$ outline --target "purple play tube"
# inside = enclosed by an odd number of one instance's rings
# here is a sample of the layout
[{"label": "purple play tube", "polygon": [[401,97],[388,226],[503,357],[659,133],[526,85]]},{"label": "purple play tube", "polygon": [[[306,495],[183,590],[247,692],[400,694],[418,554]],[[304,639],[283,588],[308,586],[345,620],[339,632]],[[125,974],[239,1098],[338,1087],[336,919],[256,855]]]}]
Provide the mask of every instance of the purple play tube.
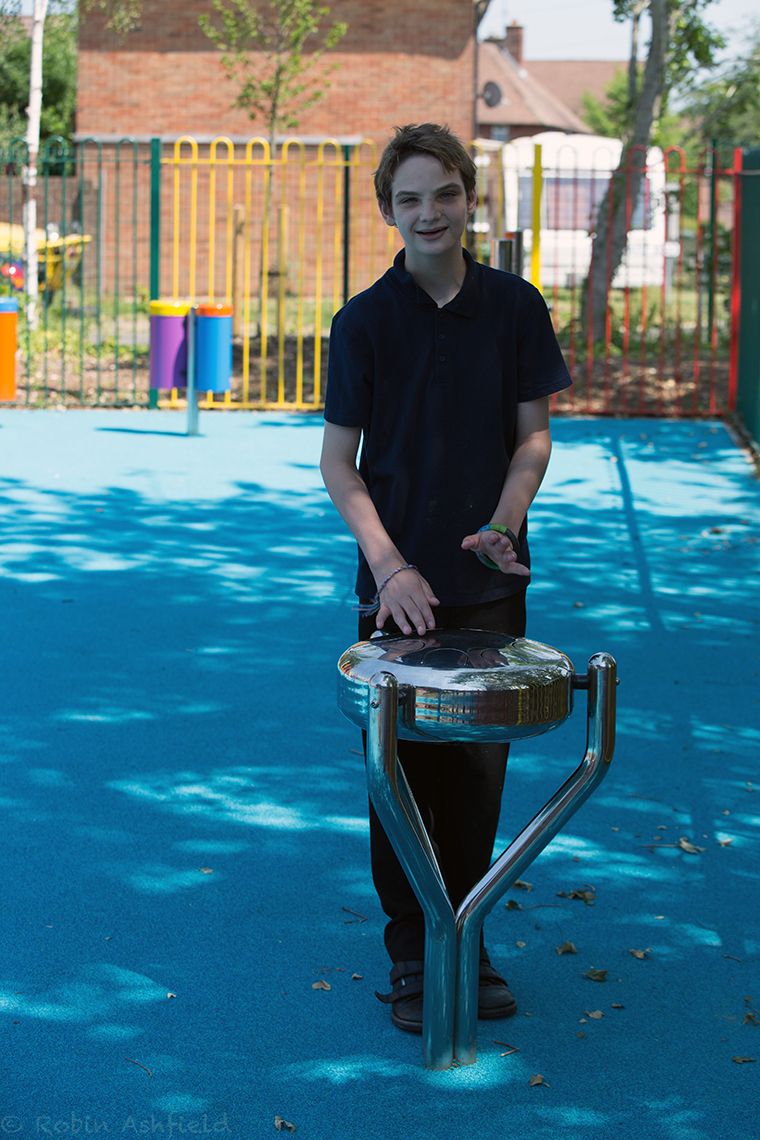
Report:
[{"label": "purple play tube", "polygon": [[154,300],[150,302],[150,389],[170,390],[187,387],[187,314],[190,308],[189,301]]}]

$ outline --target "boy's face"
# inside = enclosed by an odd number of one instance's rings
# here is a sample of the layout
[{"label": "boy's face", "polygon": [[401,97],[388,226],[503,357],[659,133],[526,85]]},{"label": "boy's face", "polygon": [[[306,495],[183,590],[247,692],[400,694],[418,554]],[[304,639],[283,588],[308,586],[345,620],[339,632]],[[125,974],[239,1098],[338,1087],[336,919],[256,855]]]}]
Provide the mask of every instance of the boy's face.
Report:
[{"label": "boy's face", "polygon": [[410,156],[400,164],[393,179],[390,209],[381,205],[380,210],[387,224],[398,228],[408,253],[415,255],[443,254],[461,246],[461,240],[469,214],[476,208],[476,193],[466,194],[461,174],[458,170],[448,171],[432,156],[420,154]]}]

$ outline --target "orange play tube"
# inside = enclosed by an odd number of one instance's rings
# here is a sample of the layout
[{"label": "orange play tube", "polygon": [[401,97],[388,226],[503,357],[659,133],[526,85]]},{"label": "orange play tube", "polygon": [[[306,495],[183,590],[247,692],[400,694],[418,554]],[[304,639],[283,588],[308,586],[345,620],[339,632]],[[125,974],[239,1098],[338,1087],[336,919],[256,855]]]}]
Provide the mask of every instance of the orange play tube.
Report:
[{"label": "orange play tube", "polygon": [[16,399],[16,358],[18,310],[18,302],[15,298],[0,297],[0,401],[11,401]]}]

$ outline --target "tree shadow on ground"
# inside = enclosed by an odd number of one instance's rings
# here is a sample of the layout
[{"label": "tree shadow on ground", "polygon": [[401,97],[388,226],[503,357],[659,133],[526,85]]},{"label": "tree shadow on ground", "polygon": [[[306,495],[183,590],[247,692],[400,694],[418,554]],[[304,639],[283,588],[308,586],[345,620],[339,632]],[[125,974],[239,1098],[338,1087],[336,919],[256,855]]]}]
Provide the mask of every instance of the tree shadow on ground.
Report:
[{"label": "tree shadow on ground", "polygon": [[[607,782],[528,873],[532,890],[514,890],[489,923],[490,948],[518,990],[522,1016],[505,1026],[482,1027],[479,1065],[441,1075],[419,1067],[419,1041],[395,1034],[370,992],[386,980],[380,920],[369,879],[362,764],[355,732],[335,711],[335,659],[355,637],[349,594],[355,555],[316,480],[310,451],[279,459],[295,473],[287,489],[260,467],[221,497],[163,498],[113,481],[81,493],[12,478],[0,484],[6,710],[1,736],[7,937],[0,1003],[17,1047],[13,1106],[59,1116],[67,1106],[117,1124],[153,1112],[228,1115],[233,1135],[269,1130],[275,1111],[318,1137],[439,1135],[477,1109],[483,1136],[500,1140],[517,1121],[526,1135],[625,1135],[633,1114],[647,1135],[715,1137],[725,1117],[736,1135],[750,1112],[746,1066],[730,1058],[757,1053],[745,1002],[760,943],[750,899],[756,865],[756,618],[746,586],[756,561],[752,530],[757,491],[728,444],[708,426],[558,422],[552,475],[534,509],[531,635],[568,651],[580,672],[591,652],[610,650],[621,668],[618,752]],[[504,839],[528,819],[584,752],[584,698],[559,731],[513,748],[502,825]],[[521,1053],[503,1059],[495,1039],[517,1043]],[[527,1079],[540,1070],[552,1088],[531,1089]],[[590,967],[609,971],[601,985],[583,976]],[[579,953],[556,955],[555,947],[570,939]],[[721,1079],[708,1101],[707,1074]],[[592,887],[594,899],[567,897]]]}]

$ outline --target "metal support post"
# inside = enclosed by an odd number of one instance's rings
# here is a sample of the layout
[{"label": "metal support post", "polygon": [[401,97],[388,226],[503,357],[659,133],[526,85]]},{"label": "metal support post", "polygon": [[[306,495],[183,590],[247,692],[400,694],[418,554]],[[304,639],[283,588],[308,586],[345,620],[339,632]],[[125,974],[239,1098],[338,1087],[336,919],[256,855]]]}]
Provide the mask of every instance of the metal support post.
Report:
[{"label": "metal support post", "polygon": [[195,337],[196,333],[196,313],[195,306],[191,305],[187,314],[187,386],[186,390],[187,402],[187,417],[186,436],[199,436],[199,418],[198,395],[196,385]]},{"label": "metal support post", "polygon": [[[471,1064],[476,1060],[478,983],[480,935],[484,920],[493,907],[592,793],[606,774],[613,754],[615,734],[616,664],[610,654],[600,653],[590,659],[588,676],[587,748],[582,763],[515,838],[461,904],[456,915],[458,945],[457,962],[457,990],[454,1053],[460,1063]],[[578,680],[583,686],[587,678]]]},{"label": "metal support post", "polygon": [[423,1050],[426,1068],[439,1070],[449,1068],[453,1061],[454,1017],[454,1001],[456,982],[456,935],[454,913],[431,845],[397,756],[397,734],[398,684],[391,674],[383,673],[372,679],[367,730],[367,772],[369,796],[386,833],[404,869],[425,916],[425,942],[424,975],[432,999],[423,1001]]},{"label": "metal support post", "polygon": [[586,752],[579,766],[516,837],[454,913],[435,855],[397,756],[398,681],[391,673],[378,673],[371,680],[367,734],[367,775],[370,799],[418,899],[425,918],[425,948],[423,1018],[423,1055],[427,1069],[446,1069],[455,1061],[468,1065],[476,1061],[480,941],[481,928],[488,912],[594,791],[607,772],[615,747],[616,663],[609,654],[599,653],[590,658],[588,674],[573,680],[574,687],[588,690]]}]

